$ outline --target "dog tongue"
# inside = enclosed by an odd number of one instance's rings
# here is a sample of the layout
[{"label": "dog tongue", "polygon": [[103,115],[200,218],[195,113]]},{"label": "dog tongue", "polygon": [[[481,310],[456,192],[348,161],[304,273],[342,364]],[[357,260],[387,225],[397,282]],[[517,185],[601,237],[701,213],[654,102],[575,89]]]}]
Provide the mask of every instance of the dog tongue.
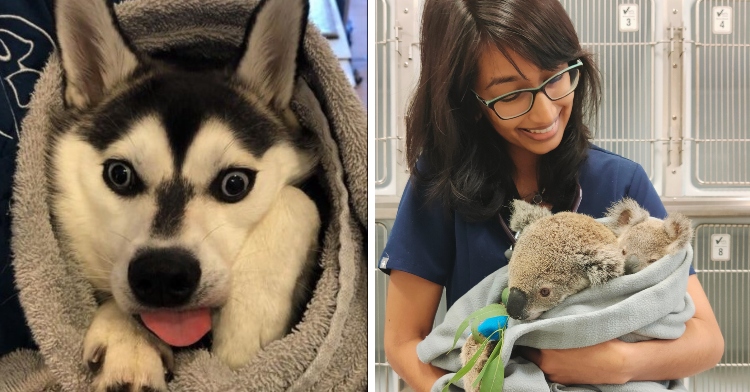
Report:
[{"label": "dog tongue", "polygon": [[172,346],[181,347],[192,345],[203,337],[211,328],[211,317],[209,308],[198,309],[178,312],[172,311],[161,311],[142,313],[140,316],[145,326],[166,343]]}]

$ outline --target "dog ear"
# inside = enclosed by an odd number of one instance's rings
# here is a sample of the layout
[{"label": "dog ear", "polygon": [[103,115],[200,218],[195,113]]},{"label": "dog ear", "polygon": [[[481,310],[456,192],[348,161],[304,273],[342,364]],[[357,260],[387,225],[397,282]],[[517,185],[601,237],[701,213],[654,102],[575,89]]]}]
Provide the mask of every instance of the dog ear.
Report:
[{"label": "dog ear", "polygon": [[510,229],[516,232],[519,232],[532,223],[537,220],[552,215],[551,211],[546,208],[528,203],[522,200],[514,200],[512,206],[512,211],[510,219]]},{"label": "dog ear", "polygon": [[130,75],[139,65],[138,57],[130,47],[128,42],[121,33],[114,14],[114,10],[107,0],[56,0],[55,12],[57,35],[65,78],[64,99],[66,105],[83,109],[99,102],[107,91]]},{"label": "dog ear", "polygon": [[279,110],[286,109],[290,102],[293,91],[298,58],[301,54],[303,37],[306,30],[309,7],[308,0],[261,0],[250,18],[242,47],[242,55],[237,64],[236,72],[238,77],[256,92],[264,102]]},{"label": "dog ear", "polygon": [[672,241],[667,247],[667,253],[671,254],[684,247],[692,240],[693,232],[691,221],[683,215],[678,213],[670,214],[664,222],[664,227],[670,240]]},{"label": "dog ear", "polygon": [[650,216],[647,210],[643,209],[635,200],[628,198],[623,198],[622,200],[612,205],[608,210],[605,216],[609,218],[605,224],[616,236],[619,236],[628,228],[647,220]]}]

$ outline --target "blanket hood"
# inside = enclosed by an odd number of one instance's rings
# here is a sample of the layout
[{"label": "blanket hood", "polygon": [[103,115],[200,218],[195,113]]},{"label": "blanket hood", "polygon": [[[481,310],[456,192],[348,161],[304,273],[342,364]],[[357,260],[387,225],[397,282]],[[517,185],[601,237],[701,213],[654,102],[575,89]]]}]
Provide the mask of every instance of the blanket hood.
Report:
[{"label": "blanket hood", "polygon": [[[319,263],[322,272],[301,321],[288,335],[268,345],[245,367],[233,372],[205,349],[178,353],[175,380],[168,385],[173,391],[286,390],[364,390],[367,380],[367,288],[365,252],[367,193],[366,117],[363,106],[354,93],[329,46],[316,27],[309,23],[304,38],[304,61],[293,98],[292,108],[301,124],[318,135],[322,154],[319,180],[326,194],[328,214],[321,238]],[[66,261],[55,238],[47,203],[45,149],[51,127],[50,108],[61,107],[61,67],[57,54],[53,54],[36,86],[29,112],[23,123],[14,186],[12,213],[12,248],[20,301],[40,351],[19,351],[0,359],[0,390],[19,391],[60,390],[87,391],[90,379],[80,357],[83,338],[97,305],[91,287],[72,264]],[[137,0],[118,4],[116,11],[122,29],[139,50],[160,56],[176,52],[208,60],[222,61],[240,45],[246,21],[257,2],[240,0]]]}]

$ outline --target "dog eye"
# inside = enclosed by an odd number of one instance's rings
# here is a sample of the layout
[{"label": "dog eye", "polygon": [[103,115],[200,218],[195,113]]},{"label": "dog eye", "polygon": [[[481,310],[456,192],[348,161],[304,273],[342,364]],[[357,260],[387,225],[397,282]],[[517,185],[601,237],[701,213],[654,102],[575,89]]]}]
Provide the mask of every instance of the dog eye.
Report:
[{"label": "dog eye", "polygon": [[540,291],[540,295],[543,297],[548,297],[550,294],[550,290],[547,288],[542,288]]},{"label": "dog eye", "polygon": [[213,195],[219,200],[229,203],[234,203],[243,199],[249,192],[252,188],[255,180],[256,172],[249,169],[241,169],[232,168],[221,171],[211,186]]},{"label": "dog eye", "polygon": [[143,190],[143,185],[132,166],[126,161],[110,159],[104,162],[103,178],[108,187],[118,194],[124,196],[132,196]]}]

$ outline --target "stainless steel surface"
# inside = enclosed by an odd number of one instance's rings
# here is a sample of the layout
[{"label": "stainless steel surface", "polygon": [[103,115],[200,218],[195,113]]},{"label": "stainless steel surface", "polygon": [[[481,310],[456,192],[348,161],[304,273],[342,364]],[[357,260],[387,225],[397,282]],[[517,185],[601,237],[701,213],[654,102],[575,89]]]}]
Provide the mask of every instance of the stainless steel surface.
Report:
[{"label": "stainless steel surface", "polygon": [[669,213],[678,212],[693,217],[741,217],[750,218],[750,196],[746,197],[690,197],[668,198],[662,197],[662,201]]},{"label": "stainless steel surface", "polygon": [[[708,1],[698,0],[694,7],[695,25],[694,83],[693,88],[694,137],[686,140],[694,153],[692,182],[700,189],[750,187],[750,140],[747,136],[750,125],[750,44],[750,29],[748,22],[750,15],[750,0],[732,0]],[[733,34],[714,34],[712,29],[713,11],[714,6],[730,6],[733,13]]]},{"label": "stainless steel surface", "polygon": [[652,180],[657,169],[654,155],[659,142],[664,142],[657,133],[653,108],[655,99],[654,56],[656,41],[654,27],[654,3],[650,0],[630,0],[626,3],[638,5],[639,31],[622,33],[618,28],[618,7],[621,1],[581,0],[561,0],[577,31],[582,46],[593,53],[602,74],[603,94],[598,120],[591,125],[596,145],[641,163]]},{"label": "stainless steel surface", "polygon": [[[693,220],[697,224],[693,243],[694,251],[694,267],[713,309],[725,340],[725,352],[718,366],[691,378],[689,384],[692,391],[706,392],[713,391],[747,391],[750,387],[750,311],[750,238],[750,219],[746,218],[743,224],[707,223],[717,219],[708,220],[700,219]],[[726,261],[712,261],[712,235],[723,237],[727,235],[731,236],[730,249],[730,259]]]},{"label": "stainless steel surface", "polygon": [[394,53],[390,46],[396,43],[398,38],[391,38],[393,33],[391,16],[392,10],[388,0],[379,0],[376,4],[376,52],[375,56],[376,66],[375,131],[375,162],[376,166],[375,173],[375,182],[376,188],[386,185],[393,180],[393,170],[391,163],[392,146],[389,140],[393,124],[393,106],[392,102],[393,96],[391,88],[394,76],[392,70]]}]

